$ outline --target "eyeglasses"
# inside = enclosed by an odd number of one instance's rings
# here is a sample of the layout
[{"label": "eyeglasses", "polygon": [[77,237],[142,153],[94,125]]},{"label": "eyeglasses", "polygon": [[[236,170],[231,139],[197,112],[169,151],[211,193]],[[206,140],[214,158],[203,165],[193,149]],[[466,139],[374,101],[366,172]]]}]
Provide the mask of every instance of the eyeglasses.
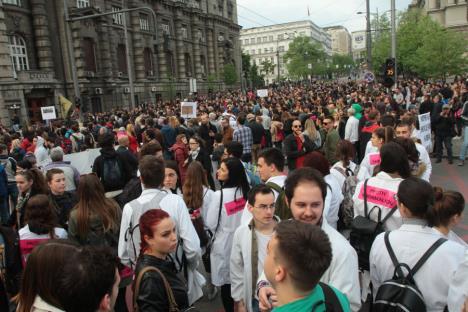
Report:
[{"label": "eyeglasses", "polygon": [[198,142],[190,142],[189,145],[198,145]]},{"label": "eyeglasses", "polygon": [[323,122],[323,125],[327,125],[331,123],[329,122]]},{"label": "eyeglasses", "polygon": [[256,208],[263,210],[268,210],[266,209],[273,210],[275,209],[275,204],[271,204],[273,205],[265,205],[253,206]]},{"label": "eyeglasses", "polygon": [[302,125],[293,125],[292,128],[302,128]]}]

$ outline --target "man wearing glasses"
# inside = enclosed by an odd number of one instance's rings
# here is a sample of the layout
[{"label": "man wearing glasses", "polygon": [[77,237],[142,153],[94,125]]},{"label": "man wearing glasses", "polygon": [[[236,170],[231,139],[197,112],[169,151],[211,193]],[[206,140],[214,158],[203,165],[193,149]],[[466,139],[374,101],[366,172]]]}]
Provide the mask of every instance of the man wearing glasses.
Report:
[{"label": "man wearing glasses", "polygon": [[257,279],[263,270],[263,265],[266,254],[267,245],[274,232],[275,227],[279,220],[275,215],[275,197],[271,188],[265,185],[259,185],[250,190],[248,197],[247,208],[251,216],[248,224],[242,225],[237,229],[234,235],[230,264],[231,288],[231,295],[235,302],[236,310],[240,312],[255,311],[259,311],[258,302],[254,295],[256,286]]},{"label": "man wearing glasses", "polygon": [[331,166],[337,162],[336,156],[336,152],[337,146],[340,140],[340,136],[334,126],[334,118],[331,116],[326,116],[323,120],[322,124],[325,131],[326,135],[325,141],[323,147],[323,151],[325,155]]},{"label": "man wearing glasses", "polygon": [[283,143],[284,148],[284,152],[287,158],[287,162],[289,171],[299,168],[303,167],[303,163],[305,155],[310,152],[314,151],[317,147],[309,138],[308,136],[304,136],[302,132],[302,123],[297,119],[292,122],[292,134],[288,135],[285,139]]}]

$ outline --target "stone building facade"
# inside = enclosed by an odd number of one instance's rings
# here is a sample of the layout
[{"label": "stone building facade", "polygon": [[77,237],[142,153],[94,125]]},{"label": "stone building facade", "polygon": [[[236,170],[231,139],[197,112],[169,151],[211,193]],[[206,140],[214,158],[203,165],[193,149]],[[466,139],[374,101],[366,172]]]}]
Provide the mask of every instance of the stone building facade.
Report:
[{"label": "stone building facade", "polygon": [[[215,86],[222,87],[219,81],[225,65],[232,63],[240,73],[241,66],[239,36],[240,27],[237,23],[236,0],[65,0],[71,18],[121,10],[126,8],[149,7],[156,12],[156,21],[149,10],[138,10],[126,13],[118,13],[69,23],[68,33],[64,16],[65,8],[63,0],[1,0],[0,9],[0,119],[3,124],[9,124],[13,114],[19,114],[24,122],[41,120],[40,107],[55,105],[59,113],[58,95],[63,95],[74,102],[75,97],[72,68],[76,69],[81,105],[84,111],[98,112],[131,105],[128,68],[132,71],[136,104],[153,103],[162,97],[177,96],[185,97],[189,91],[189,78],[197,79],[197,92],[204,92]],[[127,48],[124,33],[124,23],[127,27],[130,67],[127,63]]]},{"label": "stone building facade", "polygon": [[330,35],[332,52],[333,54],[350,55],[351,53],[351,42],[352,44],[351,35],[349,32],[344,26],[339,25],[337,26],[330,26],[323,29]]}]

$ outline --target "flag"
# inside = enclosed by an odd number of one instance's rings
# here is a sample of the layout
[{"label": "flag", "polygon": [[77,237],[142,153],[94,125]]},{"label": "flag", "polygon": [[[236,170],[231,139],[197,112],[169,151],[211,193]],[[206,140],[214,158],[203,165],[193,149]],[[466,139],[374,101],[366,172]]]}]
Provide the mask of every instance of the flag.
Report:
[{"label": "flag", "polygon": [[59,95],[59,101],[62,108],[63,117],[66,118],[68,114],[68,112],[72,106],[72,102],[63,96],[61,95]]},{"label": "flag", "polygon": [[309,16],[310,18],[310,13],[309,6],[307,6],[308,17]]}]

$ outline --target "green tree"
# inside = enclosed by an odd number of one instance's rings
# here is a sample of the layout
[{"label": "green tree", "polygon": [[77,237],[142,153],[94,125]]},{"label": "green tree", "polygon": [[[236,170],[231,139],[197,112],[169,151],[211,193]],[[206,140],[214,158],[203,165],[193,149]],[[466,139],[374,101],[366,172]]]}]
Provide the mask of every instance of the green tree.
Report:
[{"label": "green tree", "polygon": [[331,71],[341,75],[348,75],[351,69],[355,67],[355,64],[353,59],[352,56],[348,55],[338,54],[333,54],[331,57]]},{"label": "green tree", "polygon": [[250,72],[249,74],[252,86],[255,87],[259,87],[264,86],[264,76],[260,74],[258,68],[256,64],[252,64],[250,68]]},{"label": "green tree", "polygon": [[261,72],[265,74],[265,75],[272,74],[275,72],[276,65],[270,60],[266,59],[260,63],[261,67]]},{"label": "green tree", "polygon": [[241,55],[242,59],[242,66],[243,76],[247,81],[250,77],[249,75],[250,73],[251,63],[251,59],[250,55],[246,54],[243,51]]},{"label": "green tree", "polygon": [[223,81],[224,81],[226,85],[231,86],[235,84],[238,80],[236,69],[234,65],[235,64],[230,63],[228,64],[226,64],[223,69]]},{"label": "green tree", "polygon": [[[326,55],[319,43],[312,41],[310,37],[301,36],[296,38],[289,44],[289,48],[284,57],[285,62],[290,76],[294,79],[302,79],[306,77],[310,74],[323,74],[326,70]],[[308,64],[312,64],[312,69],[309,69]]]}]

